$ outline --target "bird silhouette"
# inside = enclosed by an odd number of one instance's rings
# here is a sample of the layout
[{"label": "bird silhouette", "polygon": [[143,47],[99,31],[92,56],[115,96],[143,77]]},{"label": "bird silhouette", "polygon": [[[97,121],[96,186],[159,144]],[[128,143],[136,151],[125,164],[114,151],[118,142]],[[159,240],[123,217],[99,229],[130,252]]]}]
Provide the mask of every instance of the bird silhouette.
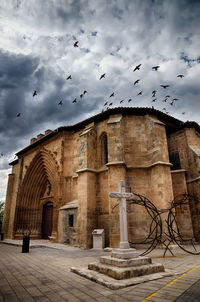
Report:
[{"label": "bird silhouette", "polygon": [[166,95],[168,96],[165,96],[165,98],[170,98],[170,95]]},{"label": "bird silhouette", "polygon": [[139,84],[140,79],[139,79],[135,81],[134,84],[135,86],[138,82]]},{"label": "bird silhouette", "polygon": [[133,71],[133,72],[140,69],[141,64],[137,65]]},{"label": "bird silhouette", "polygon": [[70,75],[65,79],[67,80],[72,79],[71,75]]},{"label": "bird silhouette", "polygon": [[15,116],[20,117],[21,115],[21,113],[19,113]]},{"label": "bird silhouette", "polygon": [[104,105],[104,106],[108,105],[108,103],[107,101]]},{"label": "bird silhouette", "polygon": [[87,92],[85,89],[83,93],[85,95]]},{"label": "bird silhouette", "polygon": [[182,114],[185,114],[185,112],[182,112]]},{"label": "bird silhouette", "polygon": [[171,85],[160,85],[161,87],[165,89],[169,87]]},{"label": "bird silhouette", "polygon": [[129,99],[128,102],[129,103],[133,100],[131,99]]},{"label": "bird silhouette", "polygon": [[80,97],[81,98],[85,95],[83,94],[81,94]]},{"label": "bird silhouette", "polygon": [[36,89],[33,93],[33,97],[37,95],[37,92]]},{"label": "bird silhouette", "polygon": [[167,98],[166,97],[163,101],[163,102],[167,102]]},{"label": "bird silhouette", "polygon": [[75,98],[72,103],[76,103],[77,102],[76,98]]},{"label": "bird silhouette", "polygon": [[153,66],[152,69],[153,70],[157,71],[160,66]]},{"label": "bird silhouette", "polygon": [[162,110],[166,110],[166,108],[162,108]]},{"label": "bird silhouette", "polygon": [[177,77],[182,78],[185,76],[181,74],[180,74],[178,75],[177,76]]},{"label": "bird silhouette", "polygon": [[171,101],[176,101],[180,99],[177,98],[175,98]]},{"label": "bird silhouette", "polygon": [[2,154],[1,152],[0,157],[3,157],[3,153]]},{"label": "bird silhouette", "polygon": [[153,89],[152,94],[154,94],[158,91],[156,90],[154,90]]},{"label": "bird silhouette", "polygon": [[114,103],[109,103],[109,106],[112,106],[113,104]]},{"label": "bird silhouette", "polygon": [[114,97],[114,91],[110,96],[110,97]]},{"label": "bird silhouette", "polygon": [[102,80],[100,79],[105,78],[105,73],[101,75],[99,80]]},{"label": "bird silhouette", "polygon": [[151,101],[154,102],[157,100],[157,99],[156,98]]},{"label": "bird silhouette", "polygon": [[142,95],[142,91],[141,91],[136,95]]},{"label": "bird silhouette", "polygon": [[77,40],[74,44],[74,47],[78,47],[78,42]]},{"label": "bird silhouette", "polygon": [[120,104],[124,102],[124,100],[122,100],[121,99]]},{"label": "bird silhouette", "polygon": [[62,105],[63,104],[62,99],[58,104],[58,105]]},{"label": "bird silhouette", "polygon": [[173,106],[174,102],[172,102],[174,101],[170,102],[170,105]]}]

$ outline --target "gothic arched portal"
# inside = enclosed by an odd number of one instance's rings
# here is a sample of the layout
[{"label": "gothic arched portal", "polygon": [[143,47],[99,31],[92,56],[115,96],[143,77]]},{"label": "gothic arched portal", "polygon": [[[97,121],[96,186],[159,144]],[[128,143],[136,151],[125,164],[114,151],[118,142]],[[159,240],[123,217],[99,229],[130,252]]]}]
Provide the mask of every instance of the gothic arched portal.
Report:
[{"label": "gothic arched portal", "polygon": [[51,224],[52,222],[51,230],[57,232],[57,225],[58,221],[57,212],[52,209],[57,207],[58,194],[59,188],[59,177],[58,166],[56,161],[49,151],[43,149],[34,157],[29,166],[24,177],[18,196],[17,203],[15,218],[15,236],[19,236],[26,230],[30,231],[32,237],[39,238],[46,236],[46,230],[44,235],[43,225],[44,221],[43,215],[45,206],[51,201],[52,213]]}]

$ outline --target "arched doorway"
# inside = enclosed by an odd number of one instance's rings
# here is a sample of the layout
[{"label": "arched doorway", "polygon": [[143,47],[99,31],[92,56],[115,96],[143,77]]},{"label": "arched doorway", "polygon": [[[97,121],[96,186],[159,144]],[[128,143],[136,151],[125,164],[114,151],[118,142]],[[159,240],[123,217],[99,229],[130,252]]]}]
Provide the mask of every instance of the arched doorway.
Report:
[{"label": "arched doorway", "polygon": [[53,204],[52,202],[48,202],[43,205],[42,226],[42,239],[49,239],[49,236],[51,236],[53,223]]}]

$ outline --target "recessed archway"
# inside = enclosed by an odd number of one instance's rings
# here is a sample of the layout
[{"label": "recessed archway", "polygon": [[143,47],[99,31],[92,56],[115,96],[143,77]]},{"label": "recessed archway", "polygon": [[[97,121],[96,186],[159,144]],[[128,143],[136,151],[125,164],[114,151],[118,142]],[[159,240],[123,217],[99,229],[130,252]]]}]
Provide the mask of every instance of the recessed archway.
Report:
[{"label": "recessed archway", "polygon": [[[42,238],[43,208],[44,203],[50,200],[54,201],[55,207],[57,202],[58,197],[59,183],[59,179],[58,166],[56,161],[49,151],[43,149],[34,157],[29,166],[24,177],[18,196],[17,203],[15,218],[15,236],[22,235],[23,231],[27,229],[31,231],[31,236],[37,238]],[[52,225],[51,229],[57,230],[57,217],[52,213]],[[45,201],[46,197],[48,199]]]}]

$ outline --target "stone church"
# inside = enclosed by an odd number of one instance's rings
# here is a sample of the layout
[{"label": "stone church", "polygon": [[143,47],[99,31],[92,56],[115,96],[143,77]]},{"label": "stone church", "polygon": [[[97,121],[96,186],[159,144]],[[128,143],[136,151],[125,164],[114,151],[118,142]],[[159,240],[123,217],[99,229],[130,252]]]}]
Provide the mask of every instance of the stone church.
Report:
[{"label": "stone church", "polygon": [[[105,230],[105,236],[106,246],[117,247],[119,243],[119,214],[116,199],[109,198],[109,192],[118,191],[119,180],[125,180],[126,192],[135,192],[145,196],[159,209],[168,208],[174,197],[180,194],[189,193],[200,197],[200,126],[194,122],[183,122],[152,108],[113,108],[71,126],[63,126],[53,131],[48,129],[44,134],[39,134],[36,138],[32,138],[29,145],[17,153],[18,159],[10,163],[13,172],[9,174],[3,230],[5,238],[19,239],[26,230],[31,231],[31,239],[49,239],[54,242],[66,243],[75,246],[86,248],[92,248],[92,231],[99,228]],[[144,208],[134,205],[128,207],[128,233],[130,241],[142,241],[147,235],[151,221]],[[197,203],[185,208],[179,216],[180,228],[185,239],[193,237],[199,242],[200,238],[200,205]]]}]

